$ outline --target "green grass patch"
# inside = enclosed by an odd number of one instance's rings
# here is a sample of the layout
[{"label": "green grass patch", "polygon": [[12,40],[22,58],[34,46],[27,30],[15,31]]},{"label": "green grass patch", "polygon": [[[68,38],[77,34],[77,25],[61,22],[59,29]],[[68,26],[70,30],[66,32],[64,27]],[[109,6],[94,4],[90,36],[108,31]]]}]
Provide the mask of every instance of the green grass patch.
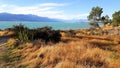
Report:
[{"label": "green grass patch", "polygon": [[6,62],[7,63],[12,62],[16,62],[20,60],[21,55],[18,53],[12,51],[14,50],[9,50],[5,52],[2,57],[2,60]]},{"label": "green grass patch", "polygon": [[114,54],[110,57],[116,60],[120,59],[120,55],[116,54]]}]

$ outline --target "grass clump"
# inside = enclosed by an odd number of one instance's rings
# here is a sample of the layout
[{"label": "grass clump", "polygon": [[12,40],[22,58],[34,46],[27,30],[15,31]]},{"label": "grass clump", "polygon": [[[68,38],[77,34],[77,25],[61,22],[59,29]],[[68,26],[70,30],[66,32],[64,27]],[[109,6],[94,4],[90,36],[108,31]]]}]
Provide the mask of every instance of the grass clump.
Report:
[{"label": "grass clump", "polygon": [[19,44],[19,43],[16,39],[12,38],[10,38],[7,42],[6,46],[8,49],[12,49],[16,48]]},{"label": "grass clump", "polygon": [[3,60],[8,63],[15,62],[19,61],[20,59],[20,57],[21,55],[17,53],[13,53],[15,52],[9,50],[8,52],[7,50],[7,52],[3,54]]}]

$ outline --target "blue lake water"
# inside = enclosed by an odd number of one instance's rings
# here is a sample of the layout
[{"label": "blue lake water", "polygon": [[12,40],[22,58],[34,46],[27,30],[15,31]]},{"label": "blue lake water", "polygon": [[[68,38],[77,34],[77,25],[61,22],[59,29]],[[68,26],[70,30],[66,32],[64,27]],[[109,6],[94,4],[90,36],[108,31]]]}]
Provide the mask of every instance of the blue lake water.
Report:
[{"label": "blue lake water", "polygon": [[49,26],[53,28],[54,29],[76,29],[85,28],[89,28],[89,26],[90,28],[89,23],[85,22],[73,23],[75,22],[30,22],[22,21],[24,22],[16,21],[0,21],[0,29],[4,29],[12,27],[14,25],[19,25],[20,23],[28,27],[29,28],[38,28],[46,26]]}]

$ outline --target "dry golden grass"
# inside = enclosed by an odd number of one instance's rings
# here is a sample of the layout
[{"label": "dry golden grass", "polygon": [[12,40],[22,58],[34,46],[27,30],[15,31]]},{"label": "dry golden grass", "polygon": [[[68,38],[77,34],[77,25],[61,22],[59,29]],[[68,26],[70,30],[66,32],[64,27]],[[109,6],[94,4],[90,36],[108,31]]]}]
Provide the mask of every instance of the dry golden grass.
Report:
[{"label": "dry golden grass", "polygon": [[[73,68],[77,67],[75,63],[71,62],[66,60],[67,61],[62,61],[55,66],[55,68]],[[80,68],[80,67],[79,66],[79,68]]]},{"label": "dry golden grass", "polygon": [[17,43],[17,40],[13,38],[10,38],[7,42],[6,46],[9,48],[13,48],[16,47]]},{"label": "dry golden grass", "polygon": [[116,45],[118,46],[114,46],[113,49],[116,50],[120,55],[120,45]]},{"label": "dry golden grass", "polygon": [[[62,36],[62,41],[56,44],[46,45],[41,43],[45,43],[41,41],[35,44],[33,43],[27,43],[19,45],[15,50],[14,48],[14,52],[17,52],[22,55],[20,60],[19,61],[16,65],[17,67],[34,68],[119,68],[120,66],[120,40],[119,36],[116,36],[114,37],[110,35],[102,35],[104,36],[96,35],[89,35],[85,32],[90,32],[90,30],[84,29],[82,30],[75,30],[76,34],[68,34],[70,33],[61,32]],[[15,45],[16,41],[15,39],[11,39],[7,42],[10,43],[11,45]],[[104,30],[108,30],[107,28]],[[79,33],[82,32],[84,33]]]},{"label": "dry golden grass", "polygon": [[12,35],[14,32],[6,30],[2,31],[0,31],[0,36],[5,36]]},{"label": "dry golden grass", "polygon": [[7,32],[8,31],[0,31],[0,36],[4,36]]},{"label": "dry golden grass", "polygon": [[6,42],[10,45],[14,45],[16,42],[16,40],[12,38],[11,38]]},{"label": "dry golden grass", "polygon": [[21,45],[21,47],[24,46],[24,48],[19,50],[18,53],[19,51],[22,55],[22,59],[23,58],[20,62],[18,66],[26,65],[29,68],[55,68],[53,67],[58,68],[109,68],[115,66],[112,64],[116,64],[118,66],[120,65],[116,62],[118,61],[114,61],[114,63],[112,63],[112,59],[114,59],[110,57],[112,54],[113,53],[105,50],[103,50],[99,48],[94,45],[91,45],[88,41],[82,40],[80,41],[76,41],[75,43],[75,41],[67,43],[59,43],[52,46],[45,46],[40,48],[36,48],[38,47],[32,45],[31,43],[26,43],[28,44]]}]

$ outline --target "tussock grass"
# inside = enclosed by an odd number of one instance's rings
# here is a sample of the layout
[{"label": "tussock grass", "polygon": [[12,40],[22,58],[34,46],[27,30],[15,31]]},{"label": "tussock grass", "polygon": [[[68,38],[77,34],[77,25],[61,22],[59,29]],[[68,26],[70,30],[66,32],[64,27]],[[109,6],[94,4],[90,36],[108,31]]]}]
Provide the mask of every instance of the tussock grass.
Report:
[{"label": "tussock grass", "polygon": [[54,68],[52,67],[59,68],[84,68],[88,67],[89,68],[91,67],[96,68],[100,67],[101,68],[108,68],[110,64],[109,60],[110,58],[111,53],[110,53],[107,51],[103,50],[99,48],[94,45],[89,44],[89,42],[81,41],[76,42],[72,41],[74,42],[65,43],[61,43],[55,44],[52,46],[47,46],[39,48],[38,48],[34,46],[33,47],[31,43],[24,44],[26,45],[23,45],[27,47],[23,47],[25,48],[19,50],[19,51],[22,55],[23,60],[20,60],[21,64],[20,62],[19,66],[23,65],[27,65],[30,68],[37,68],[35,67],[42,68]]},{"label": "tussock grass", "polygon": [[[116,68],[120,67],[120,39],[119,35],[115,35],[113,38],[113,36],[106,33],[105,32],[109,30],[110,29],[94,29],[94,31],[91,29],[83,29],[79,30],[76,30],[62,31],[61,34],[62,35],[61,40],[60,42],[55,44],[49,41],[46,45],[45,41],[41,40],[37,40],[30,42],[19,44],[19,43],[17,44],[18,41],[15,39],[9,39],[7,43],[9,44],[8,48],[9,47],[12,48],[12,50],[12,52],[7,55],[11,59],[18,61],[15,66],[15,67],[20,68]],[[20,58],[20,60],[16,60],[15,57]],[[20,45],[18,46],[13,48],[11,47],[13,46],[17,46],[15,45]],[[101,33],[102,31],[103,33]],[[20,53],[20,57],[19,55]]]},{"label": "tussock grass", "polygon": [[14,32],[6,30],[0,30],[0,36],[6,36],[14,34]]}]

